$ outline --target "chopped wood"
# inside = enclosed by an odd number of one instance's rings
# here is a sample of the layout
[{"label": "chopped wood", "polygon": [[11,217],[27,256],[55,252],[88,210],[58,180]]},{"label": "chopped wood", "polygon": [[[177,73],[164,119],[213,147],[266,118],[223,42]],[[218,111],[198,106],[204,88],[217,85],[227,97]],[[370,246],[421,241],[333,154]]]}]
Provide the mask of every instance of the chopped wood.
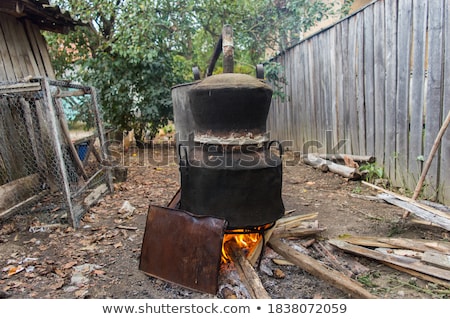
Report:
[{"label": "chopped wood", "polygon": [[297,225],[302,223],[303,221],[315,218],[318,216],[318,213],[310,213],[312,214],[298,215],[288,217],[284,217],[278,220],[276,224],[276,228],[283,227],[291,226],[294,225],[293,227],[297,226]]},{"label": "chopped wood", "polygon": [[321,159],[311,155],[312,154],[308,154],[304,157],[303,158],[303,162],[308,165],[312,166],[312,167],[320,170],[323,172],[328,172],[329,168],[328,167],[327,162]]},{"label": "chopped wood", "polygon": [[276,225],[275,226],[271,228],[264,232],[263,237],[263,239],[259,241],[256,247],[248,254],[247,258],[252,266],[255,266],[261,255],[264,249],[266,244],[269,240],[271,237]]},{"label": "chopped wood", "polygon": [[391,264],[387,262],[381,262],[384,264],[392,268],[408,274],[420,279],[434,283],[442,286],[448,288],[450,288],[450,282],[443,280],[437,278],[417,271],[399,266],[400,265]]},{"label": "chopped wood", "polygon": [[408,257],[412,258],[421,259],[424,253],[419,251],[404,249],[400,249],[380,248],[375,248],[376,251],[379,251],[385,253],[394,254],[400,256]]},{"label": "chopped wood", "polygon": [[423,253],[422,257],[422,261],[429,264],[446,269],[450,269],[450,256],[445,254],[438,253],[429,251],[427,251]]},{"label": "chopped wood", "polygon": [[441,241],[442,242],[420,239],[397,238],[385,237],[366,237],[349,236],[340,238],[342,240],[352,244],[369,247],[377,247],[397,249],[403,248],[412,250],[422,252],[429,250],[433,250],[439,252],[450,254],[450,243]]},{"label": "chopped wood", "polygon": [[379,238],[378,240],[381,242],[390,244],[400,248],[404,248],[424,252],[430,250],[434,250],[438,252],[447,253],[445,254],[450,254],[450,243],[446,242],[440,242],[428,240],[420,239],[393,238]]},{"label": "chopped wood", "polygon": [[347,252],[388,263],[398,265],[402,267],[407,268],[430,275],[441,279],[450,280],[450,271],[427,265],[424,264],[416,259],[402,256],[396,256],[392,254],[387,254],[377,251],[363,247],[351,244],[341,240],[329,240],[330,244],[331,244]]},{"label": "chopped wood", "polygon": [[285,259],[273,258],[275,259],[272,259],[273,262],[278,265],[283,266],[291,266],[295,265],[295,264]]},{"label": "chopped wood", "polygon": [[328,263],[335,269],[346,275],[347,277],[351,277],[355,274],[351,271],[341,264],[339,260],[327,249],[323,243],[319,242],[314,242],[313,247],[325,260]]},{"label": "chopped wood", "polygon": [[438,214],[434,214],[436,213],[421,208],[414,204],[415,203],[406,202],[391,195],[387,194],[380,194],[377,196],[389,203],[399,207],[403,208],[408,211],[421,218],[426,220],[447,230],[450,231],[450,216],[442,211]]},{"label": "chopped wood", "polygon": [[356,162],[363,163],[374,163],[376,159],[374,156],[357,155],[347,154],[318,154],[319,157],[323,159],[330,160],[335,162],[340,161],[344,161],[344,158],[349,158],[354,161]]},{"label": "chopped wood", "polygon": [[346,236],[339,239],[349,243],[362,246],[371,247],[376,247],[395,248],[399,248],[398,246],[392,245],[392,244],[381,241],[380,238],[372,237],[362,237],[350,236]]},{"label": "chopped wood", "polygon": [[351,271],[352,274],[357,275],[369,272],[370,270],[369,268],[363,265],[355,258],[346,254],[332,245],[325,241],[319,241],[320,245],[334,258],[338,261],[341,266]]},{"label": "chopped wood", "polygon": [[351,180],[358,180],[362,177],[358,169],[335,163],[334,162],[322,159],[311,154],[307,154],[302,160],[307,164],[317,168],[327,166],[329,171],[340,175]]},{"label": "chopped wood", "polygon": [[418,207],[435,214],[446,218],[450,218],[450,214],[448,214],[433,207],[424,204],[409,198],[409,197],[404,196],[400,195],[388,190],[365,181],[361,181],[362,184],[383,192],[399,199],[406,202],[411,203]]},{"label": "chopped wood", "polygon": [[300,237],[305,237],[317,234],[326,230],[328,228],[324,227],[318,227],[316,228],[297,228],[285,230],[279,230],[277,229],[273,232],[272,237],[275,238],[279,238]]},{"label": "chopped wood", "polygon": [[246,287],[249,292],[253,298],[260,299],[271,299],[269,295],[263,286],[258,275],[255,270],[247,259],[242,251],[235,242],[231,241],[227,244],[231,251],[231,258],[235,265],[241,278],[242,282]]},{"label": "chopped wood", "polygon": [[272,238],[269,242],[270,247],[280,255],[311,274],[331,284],[337,288],[349,294],[355,298],[364,298],[375,299],[376,297],[362,287],[361,284],[339,272],[323,265],[318,261],[311,257],[297,251],[285,243],[283,243],[281,239],[276,239]]}]

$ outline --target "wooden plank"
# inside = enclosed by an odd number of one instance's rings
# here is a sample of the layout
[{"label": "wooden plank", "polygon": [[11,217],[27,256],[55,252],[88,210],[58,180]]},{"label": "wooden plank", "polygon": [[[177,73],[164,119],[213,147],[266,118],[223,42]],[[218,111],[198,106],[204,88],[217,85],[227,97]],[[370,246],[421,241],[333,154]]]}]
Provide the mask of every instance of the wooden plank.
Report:
[{"label": "wooden plank", "polygon": [[350,154],[361,154],[359,137],[358,118],[357,98],[356,94],[357,70],[357,35],[357,17],[352,19],[349,19],[348,30],[348,53],[346,58],[348,61],[348,81],[345,81],[347,90],[346,96],[348,97],[347,107],[348,117],[348,126],[350,142]]},{"label": "wooden plank", "polygon": [[314,122],[313,121],[315,127],[316,141],[324,145],[323,131],[323,127],[321,124],[323,109],[323,105],[321,99],[321,83],[320,79],[321,65],[319,57],[321,56],[321,49],[319,46],[319,42],[317,36],[314,41],[311,42],[312,54],[313,59],[312,68],[312,86],[314,98],[314,110],[312,110],[313,114]]},{"label": "wooden plank", "polygon": [[39,82],[33,82],[29,83],[17,83],[5,85],[0,85],[0,93],[5,94],[9,93],[26,92],[40,91],[41,90],[41,86]]},{"label": "wooden plank", "polygon": [[[447,168],[450,167],[450,130],[447,130],[442,139],[440,151],[440,169],[438,182],[439,184],[439,200],[446,205],[450,205],[450,170]],[[443,117],[450,112],[450,64],[448,59],[444,62],[443,71],[444,73],[442,86],[443,110],[442,115]],[[450,21],[450,6],[446,5],[444,9],[444,20],[448,23],[444,23],[444,49],[446,53],[450,52],[450,25],[447,21]]]},{"label": "wooden plank", "polygon": [[366,128],[365,113],[364,90],[364,26],[364,16],[363,12],[361,12],[354,17],[357,19],[356,25],[356,51],[355,55],[356,63],[356,98],[357,98],[356,105],[358,112],[358,136],[360,148],[360,155],[373,155],[373,153],[368,153],[366,147]]},{"label": "wooden plank", "polygon": [[412,18],[412,9],[410,0],[398,0],[398,19],[397,28],[398,32],[397,41],[398,45],[397,50],[397,72],[396,119],[396,150],[395,154],[396,164],[396,173],[395,177],[396,185],[404,187],[407,179],[408,148],[409,122],[408,113],[409,101],[408,103],[409,91],[410,67],[411,33],[410,25]]},{"label": "wooden plank", "polygon": [[384,6],[386,2],[382,1],[379,1],[374,4],[374,32],[374,114],[375,136],[374,146],[375,148],[375,156],[379,166],[384,167],[385,161],[385,119],[386,121],[385,107],[385,46]]},{"label": "wooden plank", "polygon": [[11,66],[11,64],[9,56],[6,45],[3,45],[5,41],[3,34],[3,27],[2,27],[4,15],[0,13],[0,42],[2,45],[0,45],[0,81],[4,82],[9,81],[8,76],[10,75],[9,73],[9,69]]},{"label": "wooden plank", "polygon": [[[429,2],[428,20],[427,53],[428,51],[427,67],[428,73],[426,86],[425,127],[424,156],[426,160],[433,149],[433,145],[440,128],[442,121],[442,111],[443,107],[442,100],[442,65],[441,61],[444,61],[443,48],[443,36],[442,31],[444,27],[444,6],[442,1],[438,0]],[[426,198],[436,198],[438,187],[438,160],[434,159],[428,164],[425,181],[426,187],[422,188],[423,193]]]},{"label": "wooden plank", "polygon": [[347,252],[361,256],[388,263],[400,266],[405,268],[410,269],[438,278],[446,280],[450,280],[450,271],[427,265],[424,264],[417,260],[416,259],[402,256],[398,256],[391,254],[387,254],[367,248],[354,245],[344,242],[344,241],[332,239],[333,240],[329,240],[330,244],[331,244]]},{"label": "wooden plank", "polygon": [[46,73],[42,75],[51,79],[55,79],[55,76],[53,68],[47,48],[46,42],[39,29],[34,27],[33,31],[39,51],[41,55],[42,60],[45,72]]},{"label": "wooden plank", "polygon": [[413,65],[411,82],[410,101],[410,120],[409,143],[408,173],[410,177],[407,180],[407,187],[413,190],[421,173],[422,163],[417,157],[423,155],[423,125],[424,103],[424,92],[425,64],[426,36],[427,0],[417,0],[413,2],[413,8],[412,57]]},{"label": "wooden plank", "polygon": [[392,268],[401,271],[410,275],[417,278],[434,283],[443,287],[450,288],[450,283],[447,281],[436,278],[419,272],[399,266],[385,262],[383,262],[383,263]]},{"label": "wooden plank", "polygon": [[276,252],[283,257],[309,273],[327,282],[355,298],[376,299],[376,297],[362,287],[358,282],[331,268],[325,266],[313,258],[305,254],[302,254],[279,239],[271,239],[269,242],[269,246]]},{"label": "wooden plank", "polygon": [[450,270],[450,256],[445,254],[438,253],[429,251],[427,251],[423,253],[421,260],[426,263],[442,268]]},{"label": "wooden plank", "polygon": [[10,28],[10,20],[14,18],[8,15],[0,15],[1,21],[2,32],[0,32],[0,40],[2,44],[0,47],[0,50],[6,73],[6,77],[7,81],[11,82],[15,82],[19,78],[23,77],[21,73],[17,76],[16,72],[20,72],[18,60],[17,56],[15,52],[15,46],[13,45],[14,37],[11,37]]},{"label": "wooden plank", "polygon": [[[309,124],[310,130],[310,141],[318,141],[318,135],[316,130],[317,128],[315,124],[316,122],[315,107],[317,102],[315,95],[315,88],[314,67],[313,69],[314,64],[315,56],[314,57],[315,52],[313,48],[313,41],[309,39],[306,43],[307,45],[308,59],[309,71],[308,78],[309,76],[308,87],[308,91],[305,93],[308,94],[309,100],[309,110],[308,115],[310,126]],[[309,148],[307,152],[314,151],[314,147],[311,151]]]},{"label": "wooden plank", "polygon": [[408,197],[398,194],[375,185],[364,181],[360,182],[365,185],[373,188],[383,192],[399,199],[406,202],[411,203],[418,207],[428,211],[437,215],[440,215],[446,218],[448,218],[450,215],[445,212],[441,211],[440,210],[435,208],[416,201]]},{"label": "wooden plank", "polygon": [[366,150],[367,154],[375,154],[375,129],[374,96],[375,94],[374,89],[374,12],[373,5],[364,9],[364,82],[365,94],[364,98],[365,102],[366,136]]},{"label": "wooden plank", "polygon": [[35,193],[40,189],[39,178],[39,174],[33,174],[12,181],[6,184],[0,186],[0,211],[3,211],[33,196],[37,194]]},{"label": "wooden plank", "polygon": [[38,69],[38,71],[36,75],[43,76],[46,74],[45,69],[42,58],[37,41],[34,30],[38,27],[29,20],[25,20],[25,30],[29,41],[31,46],[31,50],[30,55],[31,53],[33,57],[36,62]]},{"label": "wooden plank", "polygon": [[397,1],[389,1],[385,3],[385,28],[386,32],[384,46],[385,44],[385,71],[386,75],[385,82],[385,108],[386,112],[385,121],[385,131],[384,152],[385,156],[384,165],[384,171],[386,176],[393,180],[394,184],[398,185],[398,181],[395,178],[395,158],[396,116],[396,98],[397,84],[396,80],[397,76],[397,62],[396,58],[397,46],[397,29],[396,25],[397,19]]},{"label": "wooden plank", "polygon": [[343,55],[342,43],[343,33],[343,28],[341,24],[336,25],[335,42],[336,47],[335,52],[336,78],[335,77],[336,89],[335,97],[336,105],[336,128],[335,128],[338,141],[346,141],[345,128],[345,124],[344,91],[344,84]]},{"label": "wooden plank", "polygon": [[351,86],[350,82],[354,80],[350,77],[349,54],[349,20],[342,21],[342,32],[341,36],[342,48],[342,58],[343,80],[343,104],[341,108],[342,113],[343,113],[341,118],[344,132],[345,139],[345,143],[343,147],[343,153],[352,153],[352,135],[350,123],[350,112]]},{"label": "wooden plank", "polygon": [[31,45],[29,40],[25,31],[25,25],[23,21],[18,21],[17,19],[15,30],[16,35],[18,51],[23,64],[26,68],[27,76],[32,76],[34,77],[39,75],[39,70],[33,54],[32,53]]},{"label": "wooden plank", "polygon": [[[29,71],[28,65],[26,60],[24,60],[23,49],[23,45],[27,46],[27,42],[23,43],[24,39],[20,35],[19,29],[24,27],[17,19],[9,19],[6,21],[5,36],[9,51],[12,56],[14,71],[16,75],[16,80],[19,81],[31,75]],[[28,55],[26,57],[28,60]]]},{"label": "wooden plank", "polygon": [[338,126],[337,107],[337,83],[336,79],[337,75],[337,63],[336,58],[337,54],[336,47],[337,43],[336,42],[336,28],[331,28],[329,31],[330,58],[329,56],[330,62],[330,90],[329,94],[331,98],[331,104],[330,108],[331,116],[330,122],[331,120],[332,140],[332,145],[338,145],[339,138],[338,135],[338,129],[337,131]]},{"label": "wooden plank", "polygon": [[391,195],[385,194],[379,194],[378,197],[392,204],[402,208],[415,215],[421,218],[431,222],[449,231],[450,231],[450,219],[443,216],[437,215],[418,207],[411,203],[405,202]]}]

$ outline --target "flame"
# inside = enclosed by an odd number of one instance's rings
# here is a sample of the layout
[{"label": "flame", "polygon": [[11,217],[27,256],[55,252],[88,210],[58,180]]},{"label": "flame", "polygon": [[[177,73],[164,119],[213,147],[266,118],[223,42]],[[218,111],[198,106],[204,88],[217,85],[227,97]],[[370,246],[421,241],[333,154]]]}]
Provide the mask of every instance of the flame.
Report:
[{"label": "flame", "polygon": [[233,231],[224,235],[222,246],[222,263],[227,263],[231,261],[231,253],[227,247],[227,243],[233,241],[237,243],[238,247],[246,251],[247,256],[253,252],[258,246],[263,237],[263,233],[260,231],[267,229],[272,225],[265,225],[260,227],[254,232],[249,232],[249,230],[239,229]]}]

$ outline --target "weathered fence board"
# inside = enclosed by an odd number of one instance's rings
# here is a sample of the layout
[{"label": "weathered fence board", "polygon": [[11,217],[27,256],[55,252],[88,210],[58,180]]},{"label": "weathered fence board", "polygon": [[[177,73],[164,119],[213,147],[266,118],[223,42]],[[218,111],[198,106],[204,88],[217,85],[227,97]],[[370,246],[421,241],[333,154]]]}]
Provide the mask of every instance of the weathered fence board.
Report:
[{"label": "weathered fence board", "polygon": [[[304,40],[274,59],[285,67],[285,73],[289,83],[286,87],[287,99],[283,101],[276,99],[269,114],[268,127],[274,138],[282,141],[290,139],[295,151],[325,153],[331,151],[375,156],[377,165],[385,169],[385,174],[394,185],[414,189],[423,167],[419,156],[427,158],[438,131],[450,107],[450,54],[449,5],[447,0],[377,0],[350,16]],[[425,195],[429,198],[437,197],[446,204],[450,204],[450,133],[446,132],[442,140],[440,149],[426,179]]]}]

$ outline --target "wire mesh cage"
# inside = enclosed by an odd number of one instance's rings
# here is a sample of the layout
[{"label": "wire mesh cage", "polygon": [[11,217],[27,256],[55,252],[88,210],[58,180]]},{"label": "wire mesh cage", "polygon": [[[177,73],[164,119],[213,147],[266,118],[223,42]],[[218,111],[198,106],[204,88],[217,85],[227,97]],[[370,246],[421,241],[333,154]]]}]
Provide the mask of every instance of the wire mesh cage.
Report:
[{"label": "wire mesh cage", "polygon": [[[53,211],[57,210],[67,214],[67,221],[76,228],[85,212],[106,193],[112,191],[111,167],[107,166],[107,155],[105,147],[105,135],[95,89],[92,87],[75,84],[63,81],[56,81],[45,78],[36,78],[24,83],[0,83],[0,220],[6,219],[17,213],[27,213]],[[76,134],[70,131],[67,118],[76,118],[91,125],[92,129]]]}]

